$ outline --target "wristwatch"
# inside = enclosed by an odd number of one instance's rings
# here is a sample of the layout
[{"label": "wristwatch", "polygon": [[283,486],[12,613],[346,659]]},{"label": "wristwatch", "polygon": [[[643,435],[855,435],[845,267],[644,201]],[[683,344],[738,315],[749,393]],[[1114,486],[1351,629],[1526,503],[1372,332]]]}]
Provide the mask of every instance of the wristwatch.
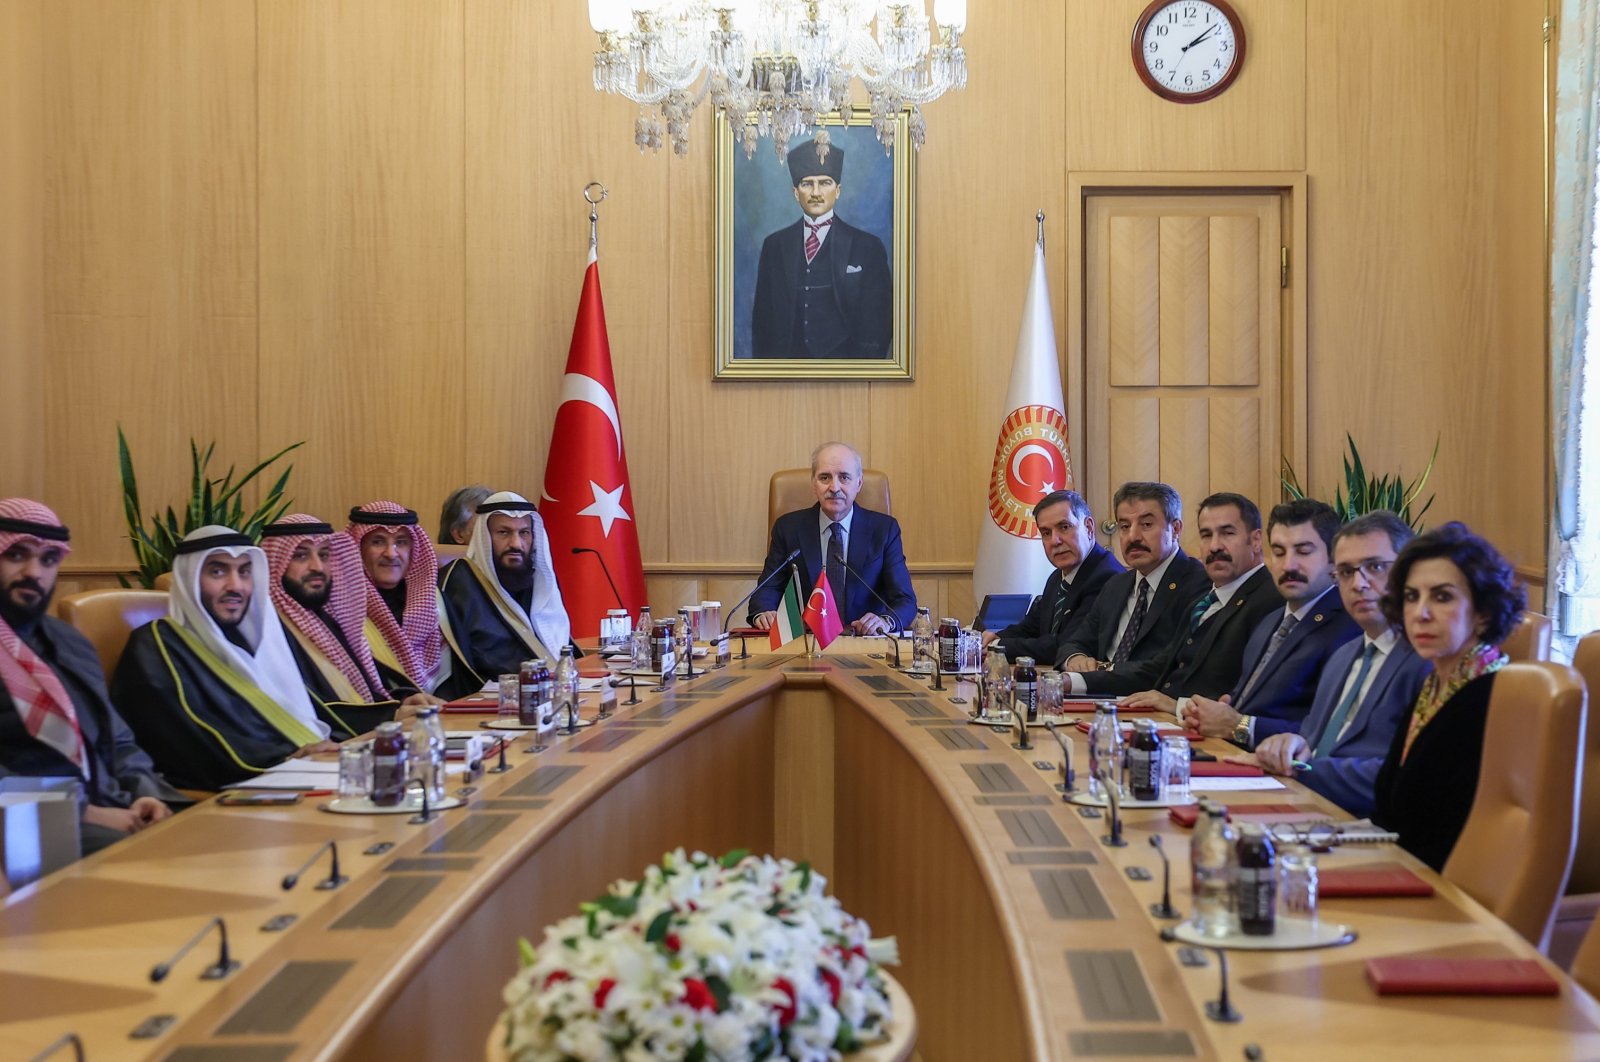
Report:
[{"label": "wristwatch", "polygon": [[1230,737],[1231,742],[1245,749],[1249,750],[1251,737],[1250,717],[1246,715],[1241,715]]}]

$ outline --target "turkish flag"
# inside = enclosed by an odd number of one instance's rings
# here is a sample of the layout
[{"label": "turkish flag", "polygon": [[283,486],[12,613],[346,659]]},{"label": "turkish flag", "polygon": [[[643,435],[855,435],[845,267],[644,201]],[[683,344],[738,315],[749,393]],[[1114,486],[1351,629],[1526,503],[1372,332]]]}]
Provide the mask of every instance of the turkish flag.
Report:
[{"label": "turkish flag", "polygon": [[539,510],[550,539],[553,564],[575,638],[598,637],[602,617],[618,603],[598,558],[589,554],[573,554],[573,548],[590,548],[599,552],[630,615],[636,614],[646,601],[646,590],[601,293],[596,252],[591,247],[553,429]]},{"label": "turkish flag", "polygon": [[825,648],[842,633],[843,627],[825,570],[809,597],[803,616],[804,622],[817,639],[820,647]]}]

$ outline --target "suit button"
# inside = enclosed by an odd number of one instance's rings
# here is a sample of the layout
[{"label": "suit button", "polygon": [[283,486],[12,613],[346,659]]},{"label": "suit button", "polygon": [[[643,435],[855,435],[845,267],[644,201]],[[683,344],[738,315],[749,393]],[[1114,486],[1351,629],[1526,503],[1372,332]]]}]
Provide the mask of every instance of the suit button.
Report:
[{"label": "suit button", "polygon": [[1193,638],[1191,637],[1192,638],[1188,638],[1186,644],[1192,645],[1193,643]]}]

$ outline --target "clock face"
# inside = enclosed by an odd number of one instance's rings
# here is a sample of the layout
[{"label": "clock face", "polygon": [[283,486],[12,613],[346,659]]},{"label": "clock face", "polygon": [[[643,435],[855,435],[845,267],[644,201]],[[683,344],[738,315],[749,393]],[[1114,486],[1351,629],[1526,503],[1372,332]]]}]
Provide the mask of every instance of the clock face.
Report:
[{"label": "clock face", "polygon": [[1243,27],[1236,13],[1225,0],[1153,0],[1136,23],[1132,42],[1134,64],[1145,84],[1160,96],[1177,102],[1192,103],[1211,99],[1229,86],[1241,67],[1245,42]]}]

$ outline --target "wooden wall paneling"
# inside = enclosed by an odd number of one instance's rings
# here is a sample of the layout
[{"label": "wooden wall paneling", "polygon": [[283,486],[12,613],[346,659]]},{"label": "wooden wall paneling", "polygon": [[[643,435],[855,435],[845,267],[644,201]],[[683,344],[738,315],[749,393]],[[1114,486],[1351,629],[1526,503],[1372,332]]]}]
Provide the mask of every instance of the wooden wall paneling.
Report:
[{"label": "wooden wall paneling", "polygon": [[960,618],[964,624],[971,623],[976,614],[981,603],[976,597],[970,571],[965,573],[948,573],[941,578],[941,595],[944,602],[946,614]]},{"label": "wooden wall paneling", "polygon": [[1209,447],[1208,398],[1202,395],[1165,394],[1159,399],[1161,424],[1160,447],[1160,479],[1177,489],[1183,499],[1185,524],[1182,536],[1183,546],[1192,553],[1198,541],[1198,526],[1192,517],[1198,502],[1211,492]]},{"label": "wooden wall paneling", "polygon": [[[1265,509],[1277,500],[1279,491],[1275,482],[1262,480],[1263,455],[1271,455],[1274,447],[1262,436],[1260,418],[1260,398],[1250,395],[1213,395],[1208,402],[1208,431],[1209,491],[1226,490],[1244,494]],[[1196,497],[1190,507],[1192,513],[1200,498]]]},{"label": "wooden wall paneling", "polygon": [[428,512],[460,478],[462,424],[471,425],[463,395],[463,31],[461,6],[411,0],[354,0],[338,4],[288,0],[260,7],[261,437],[267,447],[306,439],[297,459],[296,508],[332,518],[366,500],[386,496]]},{"label": "wooden wall paneling", "polygon": [[[580,196],[589,181],[601,181],[610,193],[599,210],[599,269],[641,551],[647,562],[668,560],[667,537],[674,452],[668,443],[673,415],[664,323],[670,284],[666,156],[641,155],[632,143],[628,104],[596,93],[591,85],[592,35],[582,6],[527,0],[476,0],[466,6],[466,333],[464,450],[483,466],[469,474],[535,497],[540,491],[588,253],[588,207]],[[695,160],[704,158],[710,145],[700,142]]]},{"label": "wooden wall paneling", "polygon": [[1200,104],[1177,104],[1160,99],[1143,85],[1133,67],[1129,46],[1131,31],[1147,0],[1069,0],[1065,5],[1068,60],[1064,72],[1065,124],[1069,170],[1173,170],[1218,171],[1260,169],[1299,170],[1305,166],[1307,123],[1304,114],[1308,80],[1304,67],[1307,50],[1306,0],[1234,0],[1248,39],[1243,67],[1233,86],[1216,99]]},{"label": "wooden wall paneling", "polygon": [[116,459],[116,424],[126,428],[147,510],[182,501],[188,487],[188,440],[217,441],[219,463],[248,462],[257,454],[255,4],[245,0],[125,1],[61,0],[44,5],[45,116],[43,157],[46,177],[44,287],[47,332],[41,361],[45,375],[43,430],[45,468],[56,469],[43,493],[74,530],[76,564],[126,563]]},{"label": "wooden wall paneling", "polygon": [[1257,219],[1249,216],[1212,216],[1209,220],[1208,246],[1209,302],[1209,383],[1213,385],[1255,386],[1260,379],[1261,335],[1260,235]]},{"label": "wooden wall paneling", "polygon": [[0,428],[0,496],[44,496],[47,479],[41,435],[45,370],[45,297],[43,288],[45,248],[44,112],[45,104],[43,56],[45,37],[43,0],[0,0],[0,190],[0,324],[0,372],[11,398]]},{"label": "wooden wall paneling", "polygon": [[1163,387],[1204,385],[1208,379],[1209,305],[1209,219],[1202,216],[1164,216],[1159,219],[1160,245],[1159,301],[1160,337],[1160,382]]},{"label": "wooden wall paneling", "polygon": [[1110,434],[1107,445],[1109,477],[1097,492],[1098,500],[1091,501],[1091,510],[1097,513],[1101,522],[1114,517],[1110,501],[1117,487],[1126,482],[1160,480],[1162,472],[1163,422],[1160,398],[1153,395],[1117,394],[1109,400],[1109,420]]},{"label": "wooden wall paneling", "polygon": [[1109,262],[1108,278],[1109,376],[1111,386],[1157,386],[1161,381],[1162,333],[1161,268],[1161,219],[1151,216],[1116,215],[1108,218]]},{"label": "wooden wall paneling", "polygon": [[[928,106],[929,136],[918,158],[915,383],[872,382],[869,441],[871,464],[888,472],[909,561],[944,566],[973,562],[986,493],[1032,263],[1036,210],[1044,211],[1051,303],[1059,315],[1070,268],[1059,254],[1064,226],[1065,119],[1063,53],[1065,14],[1058,4],[973,4],[965,44],[973,76],[967,87]],[[1070,454],[1076,475],[1083,455]]]}]

